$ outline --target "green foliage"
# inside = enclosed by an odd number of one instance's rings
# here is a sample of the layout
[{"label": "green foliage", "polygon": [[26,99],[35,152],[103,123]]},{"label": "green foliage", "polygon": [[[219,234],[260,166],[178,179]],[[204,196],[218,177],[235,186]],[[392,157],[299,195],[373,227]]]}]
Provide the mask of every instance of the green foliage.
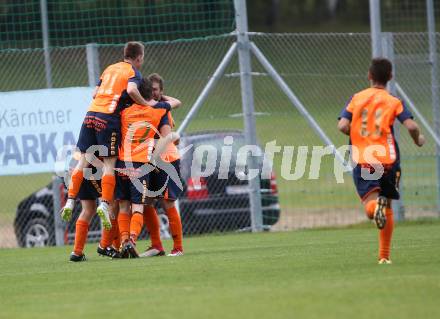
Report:
[{"label": "green foliage", "polygon": [[[234,14],[232,2],[228,0],[186,0],[182,1],[170,0],[150,0],[146,1],[132,0],[127,1],[111,0],[83,0],[79,1],[67,0],[47,0],[50,45],[53,47],[79,45],[93,42],[102,43],[122,43],[132,40],[136,40],[146,42],[150,41],[200,37],[231,32],[233,28]],[[5,0],[0,5],[0,35],[1,43],[0,48],[19,48],[42,47],[40,0],[27,0],[21,1]]]}]

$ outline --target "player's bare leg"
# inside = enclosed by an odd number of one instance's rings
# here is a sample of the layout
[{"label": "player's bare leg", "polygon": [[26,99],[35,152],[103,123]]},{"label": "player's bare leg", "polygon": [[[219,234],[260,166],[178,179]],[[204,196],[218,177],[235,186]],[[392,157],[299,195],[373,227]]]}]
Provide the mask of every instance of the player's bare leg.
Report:
[{"label": "player's bare leg", "polygon": [[70,262],[77,262],[86,261],[86,258],[83,252],[85,244],[87,240],[88,232],[88,228],[91,220],[95,214],[96,210],[96,204],[95,200],[81,200],[82,210],[80,215],[76,223],[75,234],[74,249],[70,256]]},{"label": "player's bare leg", "polygon": [[104,165],[103,168],[103,176],[101,182],[102,191],[102,195],[101,202],[97,209],[97,213],[101,220],[103,227],[107,230],[111,230],[112,224],[110,218],[110,205],[113,200],[114,191],[116,182],[115,179],[114,170],[116,163],[117,157],[105,157],[103,160]]}]

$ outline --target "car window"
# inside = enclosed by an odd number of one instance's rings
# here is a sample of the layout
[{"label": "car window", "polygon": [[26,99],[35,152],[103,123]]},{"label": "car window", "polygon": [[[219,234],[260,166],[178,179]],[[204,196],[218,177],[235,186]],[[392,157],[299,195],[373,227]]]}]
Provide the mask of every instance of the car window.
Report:
[{"label": "car window", "polygon": [[[246,144],[243,136],[238,135],[233,135],[234,139],[232,146],[231,159],[231,163],[230,168],[233,169],[237,163],[241,163],[241,164],[246,162],[246,153],[241,152],[241,154],[238,154],[240,148]],[[214,147],[217,151],[216,165],[218,166],[221,158],[222,150],[224,146],[224,136],[225,135],[206,139],[198,140],[193,143],[193,150],[200,146],[205,146],[210,145],[207,147]],[[188,162],[197,161],[193,164],[200,165],[204,169],[208,163],[208,156],[207,152],[193,152],[192,155],[193,156],[192,161]],[[262,162],[262,159],[260,156],[259,160],[260,166]],[[240,155],[240,158],[237,158],[237,155]]]}]

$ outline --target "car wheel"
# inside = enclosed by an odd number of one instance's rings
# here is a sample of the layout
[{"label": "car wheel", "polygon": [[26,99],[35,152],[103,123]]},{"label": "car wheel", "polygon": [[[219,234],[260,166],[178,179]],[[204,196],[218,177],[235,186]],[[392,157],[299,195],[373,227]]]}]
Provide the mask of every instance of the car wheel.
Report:
[{"label": "car wheel", "polygon": [[49,246],[54,244],[54,240],[51,234],[50,228],[48,223],[45,219],[39,218],[32,218],[28,223],[24,229],[24,235],[23,237],[24,247],[28,248]]}]

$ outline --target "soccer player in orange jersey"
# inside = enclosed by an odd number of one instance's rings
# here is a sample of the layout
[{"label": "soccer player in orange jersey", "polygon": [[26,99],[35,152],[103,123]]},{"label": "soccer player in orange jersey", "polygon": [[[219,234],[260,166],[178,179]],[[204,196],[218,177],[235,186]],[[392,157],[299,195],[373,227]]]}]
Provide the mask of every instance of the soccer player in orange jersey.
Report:
[{"label": "soccer player in orange jersey", "polygon": [[353,171],[353,175],[355,186],[364,206],[368,218],[374,219],[379,231],[379,264],[390,264],[390,249],[394,224],[391,203],[393,199],[397,201],[400,197],[398,187],[401,174],[399,149],[394,134],[393,125],[396,118],[406,127],[415,144],[420,147],[424,144],[425,140],[411,114],[405,107],[401,100],[391,95],[386,89],[387,83],[392,77],[392,65],[389,60],[382,58],[377,58],[372,60],[369,70],[368,77],[372,87],[355,94],[343,110],[339,118],[338,129],[343,133],[350,136],[352,160],[356,165]]},{"label": "soccer player in orange jersey", "polygon": [[[164,170],[160,169],[151,173],[151,189],[156,191],[162,188],[167,183],[162,194],[159,198],[168,218],[170,230],[173,240],[173,248],[171,252],[168,256],[179,256],[183,255],[183,236],[181,219],[179,213],[176,208],[175,202],[182,191],[171,178],[167,179],[168,175]],[[160,238],[160,224],[158,216],[153,203],[146,206],[144,217],[144,222],[150,234],[151,241],[151,245],[140,257],[163,256],[165,253]],[[180,177],[180,157],[179,152],[175,144],[169,143],[165,151],[161,156],[162,160],[173,165]],[[160,101],[166,101],[170,98],[165,96],[163,91],[164,87],[164,81],[160,75],[155,73],[148,76],[152,83],[153,95],[154,99]],[[167,136],[175,125],[170,112],[168,113],[169,121],[169,125],[165,125],[161,127],[160,132],[162,136]]]},{"label": "soccer player in orange jersey", "polygon": [[139,92],[138,87],[142,78],[139,69],[143,63],[144,57],[144,45],[138,42],[128,42],[124,48],[124,61],[111,65],[105,69],[94,92],[93,99],[85,118],[81,129],[77,145],[81,153],[81,157],[73,173],[68,192],[68,199],[65,206],[61,212],[62,219],[66,221],[70,220],[75,200],[84,177],[84,170],[93,159],[97,146],[103,149],[99,155],[103,157],[102,197],[97,212],[105,229],[111,229],[109,214],[109,205],[113,199],[115,184],[114,168],[116,162],[120,136],[120,111],[130,98],[137,103],[146,105],[148,103]]},{"label": "soccer player in orange jersey", "polygon": [[[136,240],[142,230],[144,206],[149,198],[148,193],[150,182],[150,172],[155,168],[150,165],[144,165],[151,161],[152,152],[155,145],[155,137],[159,129],[164,125],[168,124],[168,118],[167,113],[172,108],[178,107],[181,103],[176,99],[171,98],[166,102],[155,103],[148,105],[144,105],[134,104],[124,109],[121,114],[121,128],[122,136],[118,159],[116,166],[117,171],[117,179],[116,198],[119,204],[120,209],[118,217],[118,223],[121,241],[122,244],[120,258],[135,258],[139,257],[136,248]],[[150,99],[151,95],[151,82],[147,79],[143,79],[139,90],[144,98]]]}]

